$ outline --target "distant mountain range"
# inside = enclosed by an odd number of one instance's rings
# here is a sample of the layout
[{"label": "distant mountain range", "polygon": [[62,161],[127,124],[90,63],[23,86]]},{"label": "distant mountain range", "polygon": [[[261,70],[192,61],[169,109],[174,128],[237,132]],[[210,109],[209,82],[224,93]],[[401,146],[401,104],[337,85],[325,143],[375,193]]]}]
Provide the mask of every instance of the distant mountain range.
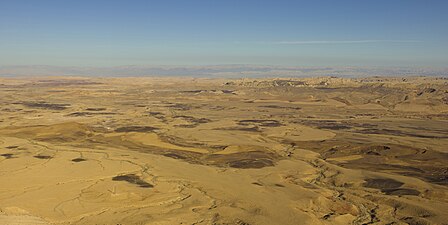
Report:
[{"label": "distant mountain range", "polygon": [[178,76],[201,77],[211,77],[236,78],[249,77],[253,78],[260,77],[301,77],[324,76],[349,77],[384,76],[448,76],[448,68],[410,68],[362,67],[297,67],[275,66],[243,65],[222,65],[200,66],[132,66],[106,67],[74,67],[54,66],[35,65],[31,66],[0,66],[0,77],[19,76],[80,76],[121,77],[164,76]]}]

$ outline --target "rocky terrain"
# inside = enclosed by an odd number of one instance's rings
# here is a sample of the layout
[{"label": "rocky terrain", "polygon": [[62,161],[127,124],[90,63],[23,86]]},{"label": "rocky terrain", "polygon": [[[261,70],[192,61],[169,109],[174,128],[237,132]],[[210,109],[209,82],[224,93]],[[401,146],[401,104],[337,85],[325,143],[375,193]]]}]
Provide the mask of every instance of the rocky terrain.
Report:
[{"label": "rocky terrain", "polygon": [[18,78],[0,78],[0,224],[239,224],[448,224],[448,79],[435,77],[384,77],[340,78],[336,77],[255,79],[149,78],[22,77]]}]

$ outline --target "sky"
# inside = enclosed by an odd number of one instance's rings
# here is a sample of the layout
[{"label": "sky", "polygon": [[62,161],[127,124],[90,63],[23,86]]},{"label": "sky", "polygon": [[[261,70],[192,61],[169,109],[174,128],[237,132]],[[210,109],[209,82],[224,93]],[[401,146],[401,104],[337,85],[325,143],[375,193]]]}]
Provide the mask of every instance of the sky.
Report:
[{"label": "sky", "polygon": [[198,65],[243,64],[299,66],[379,66],[448,67],[448,0],[316,0],[302,1],[270,0],[162,0],[81,0],[71,1],[51,0],[0,0],[0,66],[19,65],[90,66],[157,65]]}]

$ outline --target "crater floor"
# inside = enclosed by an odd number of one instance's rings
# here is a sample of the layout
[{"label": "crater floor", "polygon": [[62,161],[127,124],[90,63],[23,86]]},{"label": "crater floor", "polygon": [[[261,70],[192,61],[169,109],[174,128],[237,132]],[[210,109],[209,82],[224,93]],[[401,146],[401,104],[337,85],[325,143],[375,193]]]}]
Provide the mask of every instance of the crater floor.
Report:
[{"label": "crater floor", "polygon": [[282,224],[448,224],[448,80],[444,78],[413,77],[401,78],[380,77],[351,79],[338,78],[266,79],[128,78],[35,77],[31,78],[0,78],[0,224]]}]

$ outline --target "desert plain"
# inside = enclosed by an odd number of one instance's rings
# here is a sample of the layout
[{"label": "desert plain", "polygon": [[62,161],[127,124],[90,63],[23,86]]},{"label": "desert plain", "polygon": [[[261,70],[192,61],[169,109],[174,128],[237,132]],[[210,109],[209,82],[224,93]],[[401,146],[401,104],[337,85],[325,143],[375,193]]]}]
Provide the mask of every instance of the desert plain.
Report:
[{"label": "desert plain", "polygon": [[0,224],[220,224],[256,225],[281,224],[448,224],[448,79],[443,77],[287,78],[230,79],[131,77],[122,78],[50,77],[0,78]]}]

